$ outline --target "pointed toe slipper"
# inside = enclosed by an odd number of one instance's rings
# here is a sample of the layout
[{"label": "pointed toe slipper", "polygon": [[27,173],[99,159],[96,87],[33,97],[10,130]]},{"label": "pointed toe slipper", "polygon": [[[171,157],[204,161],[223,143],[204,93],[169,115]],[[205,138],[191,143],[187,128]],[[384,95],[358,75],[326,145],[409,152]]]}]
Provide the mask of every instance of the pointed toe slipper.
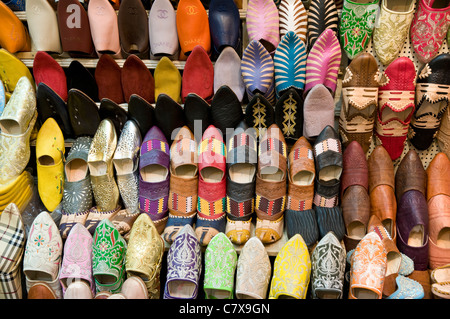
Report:
[{"label": "pointed toe slipper", "polygon": [[274,1],[266,0],[249,0],[247,7],[247,16],[246,20],[247,24],[247,30],[250,42],[255,40],[263,44],[265,48],[268,52],[273,53],[277,47],[280,41],[279,26],[279,16],[277,7]]},{"label": "pointed toe slipper", "polygon": [[230,87],[224,85],[218,89],[213,98],[211,102],[211,112],[212,124],[221,131],[223,135],[228,134],[227,130],[234,130],[243,118],[243,111],[242,106],[238,99],[236,95]]},{"label": "pointed toe slipper", "polygon": [[98,94],[99,100],[106,98],[110,99],[115,102],[119,104],[125,102],[122,86],[121,77],[122,70],[115,60],[111,55],[107,54],[103,54],[99,59],[96,67],[94,76],[98,87]]},{"label": "pointed toe slipper", "polygon": [[236,95],[239,101],[242,102],[245,92],[245,86],[242,78],[241,71],[241,59],[235,49],[231,47],[225,47],[221,52],[214,65],[214,94],[218,91],[221,86],[226,85],[231,88]]},{"label": "pointed toe slipper", "polygon": [[286,140],[296,141],[303,134],[304,116],[304,102],[301,96],[295,88],[291,87],[283,93],[281,97],[277,101],[275,105],[275,122],[281,130]]},{"label": "pointed toe slipper", "polygon": [[166,56],[173,60],[177,60],[179,49],[179,43],[177,30],[176,13],[174,7],[170,1],[171,0],[157,0],[152,3],[148,16],[150,55],[150,59],[157,59],[162,56]]},{"label": "pointed toe slipper", "polygon": [[172,144],[172,140],[173,141],[178,130],[186,124],[183,108],[182,109],[181,105],[174,100],[168,95],[161,93],[158,97],[155,108],[155,113],[156,125],[161,129],[165,136],[165,137],[169,144]]},{"label": "pointed toe slipper", "polygon": [[121,80],[125,102],[129,102],[130,96],[133,94],[137,94],[150,103],[155,103],[155,83],[154,78],[152,74],[143,61],[136,55],[133,54],[128,56],[124,63],[121,74]]},{"label": "pointed toe slipper", "polygon": [[67,107],[71,124],[75,137],[86,136],[94,136],[100,124],[101,120],[99,112],[99,108],[97,105],[88,95],[77,89],[72,89],[69,91],[69,95],[67,103]]},{"label": "pointed toe slipper", "polygon": [[322,33],[329,29],[335,32],[338,32],[338,25],[339,17],[335,1],[331,0],[311,0],[310,3],[308,13],[308,46],[310,50],[313,47],[318,38],[322,35]]},{"label": "pointed toe slipper", "polygon": [[254,128],[258,137],[262,137],[270,126],[275,123],[275,115],[274,108],[271,104],[262,94],[256,93],[246,106],[244,117],[246,124],[250,127]]},{"label": "pointed toe slipper", "polygon": [[136,54],[139,58],[144,59],[149,58],[149,35],[148,18],[147,13],[142,1],[134,0],[122,0],[118,12],[118,27],[120,43],[124,59],[131,54]]},{"label": "pointed toe slipper", "polygon": [[36,85],[42,82],[46,84],[51,88],[65,101],[67,101],[68,94],[67,83],[67,79],[64,70],[60,65],[51,55],[44,51],[38,51],[34,59],[33,64],[33,76],[35,80]]},{"label": "pointed toe slipper", "polygon": [[284,35],[290,31],[292,31],[297,34],[304,43],[307,44],[307,12],[303,3],[293,0],[281,0],[278,6],[279,16],[280,37],[282,38]]}]

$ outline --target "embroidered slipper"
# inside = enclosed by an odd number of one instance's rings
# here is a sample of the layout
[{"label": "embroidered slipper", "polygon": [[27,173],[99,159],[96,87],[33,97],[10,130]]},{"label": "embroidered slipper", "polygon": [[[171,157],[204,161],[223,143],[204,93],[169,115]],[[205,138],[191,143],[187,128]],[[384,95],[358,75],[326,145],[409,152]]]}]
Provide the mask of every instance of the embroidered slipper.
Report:
[{"label": "embroidered slipper", "polygon": [[[423,299],[425,295],[424,293],[424,289],[420,283],[410,278],[404,276],[398,275],[396,278],[396,284],[397,290],[385,299]],[[433,291],[433,286],[432,289]]]},{"label": "embroidered slipper", "polygon": [[131,94],[128,104],[128,118],[135,121],[139,128],[141,136],[146,136],[145,135],[149,130],[152,126],[156,124],[156,118],[154,108],[149,102],[145,100],[137,94]]},{"label": "embroidered slipper", "polygon": [[226,149],[221,132],[215,126],[210,125],[204,133],[198,147],[199,170],[197,220],[195,231],[201,246],[206,246],[214,236],[221,232],[225,232],[226,224]]},{"label": "embroidered slipper", "polygon": [[210,28],[207,11],[200,0],[182,0],[178,3],[176,15],[176,22],[179,41],[181,50],[186,56],[190,55],[196,46],[202,47],[206,54],[209,55],[211,51],[211,39]]},{"label": "embroidered slipper", "polygon": [[450,61],[450,54],[444,53],[434,58],[419,70],[416,85],[415,103],[416,107],[412,117],[409,129],[408,138],[415,148],[419,150],[424,150],[429,148],[437,134],[441,123],[441,120],[449,104],[450,88],[450,79],[446,70]]},{"label": "embroidered slipper", "polygon": [[128,114],[126,110],[122,107],[113,101],[107,98],[103,98],[100,103],[100,107],[98,108],[98,112],[101,120],[110,119],[113,123],[117,133],[120,135],[128,118]]},{"label": "embroidered slipper", "polygon": [[68,290],[73,284],[81,281],[82,282],[88,285],[91,294],[95,295],[95,285],[92,270],[92,259],[93,241],[91,233],[80,223],[74,223],[74,225],[69,232],[64,244],[63,256],[59,278],[62,288],[64,299],[66,299],[66,294]]},{"label": "embroidered slipper", "polygon": [[120,211],[111,220],[121,234],[127,234],[131,229],[136,219],[140,214],[138,197],[139,191],[138,163],[139,159],[139,150],[142,143],[142,138],[138,126],[133,120],[129,120],[125,124],[119,139],[113,158],[113,164],[115,169],[118,188],[125,209]]},{"label": "embroidered slipper", "polygon": [[276,50],[275,51],[273,60],[274,64],[275,88],[277,97],[279,97],[290,88],[294,88],[298,90],[303,90],[305,85],[306,65],[307,53],[305,45],[298,35],[292,31],[283,36]]},{"label": "embroidered slipper", "polygon": [[447,3],[442,3],[433,0],[429,1],[418,1],[417,8],[412,21],[410,31],[411,43],[417,58],[422,63],[427,63],[436,56],[443,43],[446,36],[448,28],[450,24],[450,5]]},{"label": "embroidered slipper", "polygon": [[306,299],[311,273],[311,261],[308,249],[301,235],[297,234],[287,241],[283,246],[278,253],[275,259],[273,274],[271,281],[269,295],[269,299]]},{"label": "embroidered slipper", "polygon": [[187,58],[182,77],[182,89],[181,94],[182,102],[185,102],[185,99],[188,94],[193,93],[197,94],[207,102],[210,103],[214,94],[213,84],[214,78],[214,67],[207,53],[203,47],[198,45],[193,48],[191,53]]},{"label": "embroidered slipper", "polygon": [[[132,226],[128,242],[125,259],[125,268],[128,279],[135,277],[143,280],[143,288],[148,296],[147,299],[160,299],[160,275],[164,251],[164,242],[151,219],[147,214],[140,214]],[[122,293],[128,290],[122,287]]]},{"label": "embroidered slipper", "polygon": [[266,299],[272,268],[270,260],[265,248],[261,241],[256,237],[251,237],[245,244],[239,255],[236,271],[236,299]]},{"label": "embroidered slipper", "polygon": [[271,105],[275,105],[275,95],[274,64],[273,60],[269,53],[259,41],[253,40],[248,45],[243,52],[241,66],[241,72],[249,100],[251,100],[256,93],[262,94],[268,101]]},{"label": "embroidered slipper", "polygon": [[403,151],[411,118],[415,108],[414,102],[416,74],[413,62],[408,57],[400,57],[391,62],[382,75],[382,83],[379,88],[377,117],[375,127],[375,132],[377,139],[384,147],[388,152],[393,161],[400,157]]},{"label": "embroidered slipper", "polygon": [[286,205],[287,185],[286,181],[287,177],[287,148],[286,143],[281,131],[275,123],[267,129],[266,134],[260,140],[258,151],[258,162],[255,193],[256,193],[255,209],[257,218],[255,234],[264,244],[276,242],[282,237],[284,226],[284,214]]},{"label": "embroidered slipper", "polygon": [[205,131],[211,124],[212,122],[210,105],[203,98],[198,95],[194,93],[191,93],[186,96],[184,106],[184,113],[186,121],[186,124],[191,132],[193,133],[196,141],[200,142]]},{"label": "embroidered slipper", "polygon": [[91,137],[78,137],[72,145],[65,161],[64,168],[65,177],[62,203],[61,220],[59,226],[60,233],[62,238],[66,239],[72,227],[77,223],[84,225],[89,212],[93,205],[93,196],[90,178],[89,168],[87,163],[88,155],[92,139]]},{"label": "embroidered slipper", "polygon": [[376,114],[377,110],[379,81],[378,78],[379,74],[378,65],[374,57],[369,53],[360,53],[349,65],[346,69],[345,75],[342,81],[342,97],[343,101],[339,120],[339,133],[342,139],[342,143],[345,148],[351,141],[358,141],[361,145],[366,153],[368,152],[372,139]]},{"label": "embroidered slipper", "polygon": [[275,123],[275,115],[274,108],[271,104],[262,94],[256,93],[247,105],[245,110],[244,119],[247,125],[255,129],[257,138],[263,137],[266,132],[268,127]]},{"label": "embroidered slipper", "polygon": [[342,11],[340,18],[339,30],[339,34],[341,46],[350,60],[355,59],[359,54],[365,50],[369,43],[375,26],[376,18],[379,8],[379,0],[375,0],[370,2],[359,2],[348,0],[344,0]]},{"label": "embroidered slipper", "polygon": [[86,136],[94,136],[100,124],[101,120],[99,112],[99,108],[97,105],[88,95],[77,89],[71,89],[69,92],[67,102],[67,108],[69,115],[70,123],[75,137]]},{"label": "embroidered slipper", "polygon": [[92,258],[92,271],[95,282],[96,292],[108,291],[114,294],[120,292],[125,278],[125,258],[127,250],[127,244],[125,240],[114,226],[109,219],[103,219],[97,226],[93,235]]},{"label": "embroidered slipper", "polygon": [[148,16],[149,35],[150,53],[150,59],[157,59],[163,56],[166,56],[172,60],[177,60],[179,53],[179,43],[177,30],[176,13],[173,5],[170,0],[155,0],[152,4]]},{"label": "embroidered slipper", "polygon": [[91,34],[89,20],[87,12],[84,6],[77,0],[61,0],[57,2],[57,15],[60,39],[61,39],[62,52],[68,52],[70,56],[77,57],[94,57],[96,54]]},{"label": "embroidered slipper", "polygon": [[323,84],[328,89],[329,89],[333,96],[336,90],[337,84],[337,80],[341,62],[341,57],[342,57],[340,45],[335,32],[331,29],[327,29],[321,33],[315,41],[308,54],[306,65],[305,85],[304,90],[304,96],[306,96],[309,90],[319,84]]},{"label": "embroidered slipper", "polygon": [[346,231],[344,238],[345,247],[347,251],[355,248],[361,239],[366,235],[370,214],[369,179],[369,169],[365,154],[359,142],[353,141],[347,147],[343,153],[343,168],[341,178],[340,196],[341,200],[341,205]]},{"label": "embroidered slipper", "polygon": [[281,129],[285,139],[295,141],[302,136],[304,120],[303,117],[304,112],[303,107],[303,99],[295,88],[292,87],[285,91],[282,95],[277,101],[275,105],[275,124]]},{"label": "embroidered slipper", "polygon": [[122,86],[121,77],[122,70],[115,60],[111,55],[107,54],[102,54],[97,63],[94,76],[98,87],[98,96],[100,100],[107,98],[113,101],[118,104],[125,102]]},{"label": "embroidered slipper", "polygon": [[301,136],[294,144],[288,157],[289,170],[288,171],[288,191],[285,218],[286,216],[286,229],[288,238],[292,238],[296,234],[300,234],[308,247],[312,247],[318,240],[319,234],[315,212],[312,208],[314,193],[315,167],[312,147],[305,137]]},{"label": "embroidered slipper", "polygon": [[225,233],[232,243],[239,245],[245,244],[250,237],[251,220],[254,212],[255,182],[256,167],[257,161],[257,149],[256,134],[254,129],[247,126],[245,122],[241,122],[234,131],[233,135],[226,144],[228,148],[227,151],[227,170],[228,170],[226,187],[227,189],[227,223]]},{"label": "embroidered slipper", "polygon": [[214,236],[208,244],[205,251],[205,270],[203,287],[205,294],[205,299],[233,299],[234,283],[235,272],[237,264],[237,254],[233,245],[230,240],[225,234],[221,232]]},{"label": "embroidered slipper", "polygon": [[213,98],[211,102],[211,113],[212,125],[213,125],[222,132],[223,135],[229,135],[228,130],[233,131],[243,118],[243,111],[242,106],[238,99],[236,95],[230,87],[224,85],[218,89]]},{"label": "embroidered slipper", "polygon": [[179,232],[169,249],[167,256],[167,279],[165,283],[164,295],[164,299],[196,299],[198,294],[199,284],[202,268],[202,255],[199,242],[195,233],[191,225],[186,224]]},{"label": "embroidered slipper", "polygon": [[158,62],[154,71],[155,91],[155,101],[157,101],[159,95],[163,93],[167,95],[177,102],[181,102],[181,87],[182,77],[179,70],[177,68],[169,58],[164,55]]},{"label": "embroidered slipper", "polygon": [[56,53],[62,53],[62,48],[61,44],[57,14],[55,10],[47,0],[35,0],[31,3],[27,3],[25,10],[27,25],[33,46],[36,51],[44,51]]},{"label": "embroidered slipper", "polygon": [[278,7],[279,16],[279,20],[280,36],[281,38],[290,31],[292,31],[299,36],[305,45],[307,44],[307,19],[308,15],[304,5],[302,1],[288,0],[281,0]]},{"label": "embroidered slipper", "polygon": [[[62,299],[62,291],[59,279],[59,274],[63,249],[63,244],[61,236],[59,234],[58,228],[48,212],[43,211],[36,216],[31,225],[29,232],[24,254],[23,267],[23,271],[26,278],[26,285],[28,293],[33,285],[39,282],[43,282],[49,286],[53,291],[57,299]],[[46,250],[47,254],[42,254],[42,249]]]},{"label": "embroidered slipper", "polygon": [[[2,29],[0,35],[0,47],[12,54],[21,51],[27,52],[31,51],[31,39],[28,30],[24,25],[9,7],[3,2],[0,5],[0,17],[2,21]],[[13,33],[17,36],[12,36]]]},{"label": "embroidered slipper", "polygon": [[132,54],[127,57],[124,63],[121,74],[121,80],[124,97],[125,101],[129,103],[130,96],[135,93],[150,103],[155,103],[155,82],[152,74],[145,64],[138,56]]},{"label": "embroidered slipper", "polygon": [[181,105],[174,100],[169,96],[163,93],[161,93],[158,97],[155,108],[155,113],[156,125],[160,128],[169,144],[171,144],[177,131],[186,124],[185,118],[185,114]]},{"label": "embroidered slipper", "polygon": [[5,209],[0,216],[0,234],[2,234],[0,242],[0,255],[2,256],[0,266],[0,278],[4,284],[0,287],[0,297],[3,299],[22,299],[23,294],[22,285],[22,274],[21,267],[24,254],[26,237],[25,228],[22,220],[21,213],[15,203],[10,203]]},{"label": "embroidered slipper", "polygon": [[316,41],[322,34],[324,32],[329,29],[334,33],[338,33],[338,23],[339,17],[336,5],[334,0],[311,0],[309,7],[307,24],[308,22],[308,45],[309,49],[313,48]]},{"label": "embroidered slipper", "polygon": [[67,80],[66,75],[64,70],[61,66],[51,55],[46,52],[42,51],[38,51],[35,56],[33,63],[33,76],[35,80],[36,85],[42,82],[46,84],[51,88],[66,102],[68,97]]},{"label": "embroidered slipper", "polygon": [[279,26],[279,16],[277,7],[273,0],[249,0],[247,6],[247,15],[246,19],[248,36],[249,36],[249,42],[256,41],[262,44],[262,45],[269,53],[273,54],[280,41]]},{"label": "embroidered slipper", "polygon": [[170,152],[168,143],[162,131],[157,126],[153,126],[147,133],[144,138],[140,151],[139,172],[139,207],[142,213],[148,214],[154,223],[160,235],[165,227],[168,217],[169,181]]},{"label": "embroidered slipper", "polygon": [[343,299],[343,294],[345,270],[346,251],[334,234],[333,232],[329,232],[322,238],[314,249],[311,256],[311,295],[313,299]]},{"label": "embroidered slipper", "polygon": [[343,239],[345,232],[345,224],[343,218],[341,207],[339,205],[339,193],[343,162],[342,147],[337,133],[332,126],[327,126],[319,135],[316,140],[313,147],[315,162],[316,179],[314,184],[315,186],[315,193],[313,202],[319,229],[319,238],[325,236],[329,231],[333,231],[336,236],[339,240]]},{"label": "embroidered slipper", "polygon": [[216,61],[214,65],[214,93],[216,93],[222,85],[227,85],[236,95],[239,101],[242,102],[245,92],[245,86],[242,78],[241,71],[241,59],[235,49],[231,47],[225,47],[221,52]]},{"label": "embroidered slipper", "polygon": [[240,31],[240,20],[239,9],[234,1],[224,0],[213,0],[209,2],[208,15],[212,43],[216,52],[221,53],[223,49],[228,46],[235,49],[239,49],[241,32]]},{"label": "embroidered slipper", "polygon": [[134,54],[143,59],[149,58],[149,28],[148,21],[149,21],[146,10],[142,2],[138,0],[122,0],[118,12],[118,29],[121,49],[123,58],[127,58],[130,54]]},{"label": "embroidered slipper", "polygon": [[70,92],[70,89],[77,89],[81,91],[90,97],[93,101],[97,102],[99,101],[98,94],[98,89],[96,81],[93,75],[82,63],[77,60],[72,60],[67,70],[67,88]]},{"label": "embroidered slipper", "polygon": [[[335,112],[336,104],[332,95],[328,89],[322,84],[316,84],[307,94],[303,103],[303,114],[304,118],[303,129],[303,136],[309,140],[314,141],[327,125],[334,127],[335,123]],[[316,106],[320,105],[320,107]]]},{"label": "embroidered slipper", "polygon": [[198,153],[197,144],[194,136],[187,126],[183,126],[178,132],[170,149],[170,175],[169,214],[168,221],[164,230],[163,236],[166,242],[172,243],[180,230],[187,224],[193,226],[196,213],[198,199],[197,195],[198,191]]}]

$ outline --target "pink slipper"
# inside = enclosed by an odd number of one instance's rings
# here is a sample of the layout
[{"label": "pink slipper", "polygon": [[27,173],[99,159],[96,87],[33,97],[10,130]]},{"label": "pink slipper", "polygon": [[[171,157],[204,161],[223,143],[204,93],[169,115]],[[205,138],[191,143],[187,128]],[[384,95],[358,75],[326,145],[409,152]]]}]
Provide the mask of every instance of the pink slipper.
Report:
[{"label": "pink slipper", "polygon": [[249,0],[248,3],[246,23],[247,21],[247,30],[249,37],[249,42],[256,40],[261,42],[272,55],[280,42],[279,19],[278,9],[273,0]]}]

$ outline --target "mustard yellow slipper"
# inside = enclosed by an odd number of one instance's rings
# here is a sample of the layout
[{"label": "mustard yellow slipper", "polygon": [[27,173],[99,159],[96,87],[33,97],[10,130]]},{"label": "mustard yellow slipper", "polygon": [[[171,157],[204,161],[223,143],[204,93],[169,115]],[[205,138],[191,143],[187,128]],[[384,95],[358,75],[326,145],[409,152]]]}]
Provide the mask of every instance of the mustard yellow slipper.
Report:
[{"label": "mustard yellow slipper", "polygon": [[0,187],[0,198],[4,196],[13,191],[13,189],[16,189],[18,184],[22,182],[24,180],[28,178],[31,178],[31,174],[27,171],[23,171],[17,178],[13,179],[9,182],[3,185],[3,183]]},{"label": "mustard yellow slipper", "polygon": [[14,199],[18,197],[25,188],[30,186],[33,182],[29,179],[22,179],[11,191],[4,195],[0,197],[0,205],[3,205],[14,201]]},{"label": "mustard yellow slipper", "polygon": [[155,86],[155,102],[160,94],[163,93],[170,96],[174,101],[180,102],[181,87],[181,83],[182,79],[180,72],[169,58],[164,56],[158,63],[156,67],[154,72]]},{"label": "mustard yellow slipper", "polygon": [[17,207],[18,207],[20,212],[24,212],[23,211],[28,204],[32,196],[32,186],[27,186],[22,192],[18,193],[18,197],[14,199],[14,201],[9,202],[4,205],[0,205],[0,212],[1,212],[6,209],[7,206],[11,203],[15,203]]},{"label": "mustard yellow slipper", "polygon": [[65,152],[64,137],[62,132],[56,121],[52,118],[48,118],[44,123],[40,129],[36,141],[36,155],[37,167],[38,189],[39,195],[43,203],[48,211],[51,212],[56,208],[61,201],[63,196],[64,168],[63,158]]},{"label": "mustard yellow slipper", "polygon": [[6,50],[3,47],[0,51],[0,78],[4,84],[7,100],[14,90],[17,83],[22,76],[26,76],[33,86],[34,88],[35,84],[32,74],[26,65],[22,61]]}]

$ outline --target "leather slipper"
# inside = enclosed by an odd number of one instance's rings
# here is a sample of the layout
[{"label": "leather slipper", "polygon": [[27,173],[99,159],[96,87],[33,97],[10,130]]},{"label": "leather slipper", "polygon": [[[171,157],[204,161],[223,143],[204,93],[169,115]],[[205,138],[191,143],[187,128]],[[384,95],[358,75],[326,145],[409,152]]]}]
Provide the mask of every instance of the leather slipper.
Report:
[{"label": "leather slipper", "polygon": [[170,0],[154,0],[149,11],[148,19],[149,33],[150,55],[150,59],[157,59],[162,56],[166,56],[173,60],[178,60],[179,46],[177,28],[176,13],[173,5]]},{"label": "leather slipper", "polygon": [[57,14],[62,50],[72,56],[84,56],[89,57],[96,56],[94,45],[92,40],[88,15],[84,6],[77,0],[59,0],[57,4]]},{"label": "leather slipper", "polygon": [[105,98],[101,100],[99,110],[99,115],[101,120],[108,118],[112,121],[115,127],[116,131],[119,136],[125,124],[128,119],[128,114],[123,108],[113,101]]},{"label": "leather slipper", "polygon": [[334,0],[311,0],[308,12],[308,47],[311,49],[316,41],[319,37],[326,29],[330,29],[336,33],[338,30],[338,23],[339,17],[335,2]]},{"label": "leather slipper", "polygon": [[161,130],[164,134],[169,145],[174,140],[177,130],[186,125],[183,108],[169,96],[165,94],[160,94],[156,102],[155,109],[155,116],[157,125]]},{"label": "leather slipper", "polygon": [[145,136],[151,127],[156,124],[156,119],[154,107],[147,101],[138,95],[132,94],[130,97],[128,104],[128,116],[130,120],[134,120],[137,124],[141,133],[141,136]]},{"label": "leather slipper", "polygon": [[125,101],[129,103],[130,96],[135,93],[150,103],[155,103],[155,82],[153,76],[150,71],[141,59],[135,55],[129,55],[123,65],[121,76],[121,80]]},{"label": "leather slipper", "polygon": [[117,14],[111,3],[107,0],[90,0],[88,4],[88,9],[87,9],[91,33],[95,49],[98,55],[111,54],[118,58],[121,58],[121,50]]},{"label": "leather slipper", "polygon": [[103,54],[99,59],[96,67],[94,76],[98,87],[98,96],[99,100],[106,98],[110,99],[115,102],[119,104],[125,102],[122,86],[121,78],[122,70],[115,60],[112,56],[107,54]]},{"label": "leather slipper", "polygon": [[225,47],[229,46],[235,49],[238,49],[240,42],[240,20],[239,9],[234,1],[226,0],[211,0],[209,4],[209,11],[208,16],[212,42],[215,49],[220,54]]},{"label": "leather slipper", "polygon": [[148,16],[142,1],[138,0],[122,0],[118,12],[118,24],[120,43],[123,57],[125,58],[132,54],[136,54],[140,59],[145,59],[149,57],[149,37]]},{"label": "leather slipper", "polygon": [[410,149],[406,154],[401,160],[397,168],[395,175],[395,190],[397,202],[399,202],[404,194],[411,190],[416,190],[420,192],[425,196],[427,195],[426,191],[427,185],[427,175],[422,162],[418,154],[414,149]]},{"label": "leather slipper", "polygon": [[177,68],[169,58],[164,55],[159,61],[154,71],[155,91],[155,102],[158,98],[159,94],[163,93],[169,96],[177,102],[180,102],[181,96],[181,85],[182,77],[179,70]]},{"label": "leather slipper", "polygon": [[295,88],[292,87],[285,91],[282,95],[278,100],[275,106],[275,122],[282,132],[286,140],[287,139],[296,141],[303,133],[303,99]]},{"label": "leather slipper", "polygon": [[211,49],[211,39],[208,15],[203,5],[200,0],[180,0],[178,4],[176,15],[177,32],[181,49],[186,56],[189,56],[196,46],[201,46],[209,56]]},{"label": "leather slipper", "polygon": [[81,91],[90,97],[95,102],[99,101],[98,94],[98,89],[96,81],[94,77],[90,71],[81,63],[77,60],[73,60],[70,64],[67,70],[67,89],[69,90],[73,88],[77,89]]},{"label": "leather slipper", "polygon": [[27,29],[24,25],[9,7],[3,2],[0,2],[0,19],[2,22],[2,27],[0,31],[0,47],[5,49],[11,53],[15,53],[21,51],[31,51],[31,41],[30,36]]},{"label": "leather slipper", "polygon": [[307,55],[306,46],[297,34],[292,31],[290,31],[282,38],[275,52],[273,60],[274,65],[275,87],[277,97],[279,97],[286,91],[291,88],[294,88],[298,90],[303,90],[305,85]]},{"label": "leather slipper", "polygon": [[58,62],[51,56],[46,52],[42,51],[38,51],[35,56],[33,63],[33,75],[37,86],[39,83],[43,82],[51,88],[65,101],[67,101],[68,93],[67,84],[67,80],[66,75],[64,70]]},{"label": "leather slipper", "polygon": [[194,93],[191,93],[186,96],[184,105],[184,109],[186,124],[190,130],[194,135],[197,142],[201,140],[202,136],[205,131],[212,123],[211,110],[210,106],[203,98],[198,95]]},{"label": "leather slipper", "polygon": [[101,121],[97,105],[91,98],[81,91],[76,89],[71,89],[69,92],[69,96],[67,104],[69,115],[70,120],[75,137],[84,136],[94,136]]},{"label": "leather slipper", "polygon": [[228,135],[228,130],[234,130],[239,123],[243,118],[243,112],[241,104],[234,92],[228,86],[224,85],[225,86],[220,87],[214,96],[211,103],[211,110],[212,124],[221,131],[224,136]]},{"label": "leather slipper", "polygon": [[256,93],[246,106],[244,118],[247,125],[255,129],[256,131],[257,137],[262,137],[266,132],[268,127],[275,123],[275,115],[274,108],[267,100],[262,94]]},{"label": "leather slipper", "polygon": [[222,85],[226,85],[231,88],[236,95],[239,101],[242,102],[245,92],[245,86],[242,78],[241,71],[241,59],[235,49],[231,47],[225,47],[221,52],[216,61],[214,65],[214,94]]},{"label": "leather slipper", "polygon": [[66,103],[62,98],[45,83],[41,82],[37,87],[36,96],[38,116],[41,123],[43,123],[50,117],[54,118],[58,124],[66,138],[74,137],[74,134],[70,120],[69,114]]},{"label": "leather slipper", "polygon": [[7,1],[2,1],[13,11],[25,11],[25,2],[18,0],[5,0]]},{"label": "leather slipper", "polygon": [[247,15],[246,19],[247,25],[247,30],[249,38],[249,42],[255,40],[261,43],[268,52],[273,53],[277,47],[280,41],[279,28],[279,16],[277,6],[273,0],[249,0],[247,6]]},{"label": "leather slipper", "polygon": [[298,35],[305,45],[307,44],[307,19],[308,15],[304,5],[303,1],[289,0],[281,0],[278,6],[279,16],[280,37],[283,37],[287,32],[292,31]]},{"label": "leather slipper", "polygon": [[207,101],[209,104],[214,94],[213,88],[214,74],[214,67],[208,55],[207,51],[201,46],[197,44],[192,50],[186,61],[182,77],[182,89],[181,93],[182,101],[184,104],[186,96],[190,93],[195,93]]},{"label": "leather slipper", "polygon": [[3,82],[5,90],[5,95],[7,99],[11,96],[18,82],[21,77],[26,76],[32,85],[35,86],[35,81],[29,68],[19,59],[14,55],[9,52],[4,48],[0,48],[0,80]]},{"label": "leather slipper", "polygon": [[62,53],[62,48],[60,38],[58,21],[56,12],[47,0],[34,0],[30,1],[27,1],[25,10],[28,28],[35,51],[45,51],[49,52]]}]

